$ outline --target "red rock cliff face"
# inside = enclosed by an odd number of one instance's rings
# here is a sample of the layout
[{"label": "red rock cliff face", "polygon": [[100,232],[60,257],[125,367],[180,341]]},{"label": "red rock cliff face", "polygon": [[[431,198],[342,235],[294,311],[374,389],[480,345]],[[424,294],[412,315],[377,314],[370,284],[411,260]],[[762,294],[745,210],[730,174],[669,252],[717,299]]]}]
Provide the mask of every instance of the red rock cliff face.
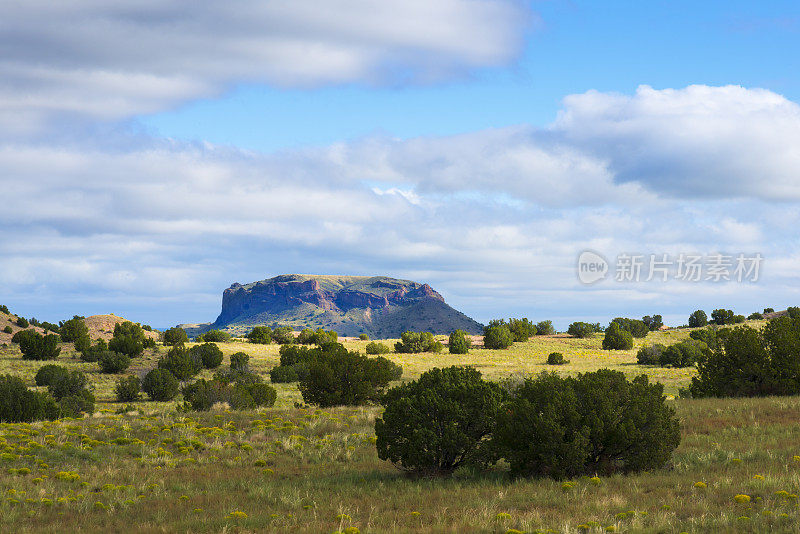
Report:
[{"label": "red rock cliff face", "polygon": [[[344,329],[377,328],[375,321],[394,322],[388,317],[400,317],[398,310],[415,308],[433,310],[425,314],[397,319],[397,328],[412,327],[417,319],[423,324],[429,324],[444,331],[452,327],[478,330],[480,325],[465,316],[452,325],[436,319],[457,312],[445,304],[442,296],[427,284],[384,277],[319,277],[310,279],[305,275],[283,275],[271,279],[245,285],[235,283],[223,293],[222,312],[213,324],[216,329],[238,324],[268,324],[278,319],[291,321],[295,325],[304,323],[310,317],[318,317],[319,311],[309,315],[309,305],[313,305],[323,312],[322,325],[341,324]],[[347,314],[352,310],[359,313]]]},{"label": "red rock cliff face", "polygon": [[333,300],[335,294],[321,289],[318,281],[314,280],[298,282],[293,281],[266,283],[260,282],[255,284],[249,289],[239,284],[234,284],[223,292],[222,312],[214,324],[224,324],[242,316],[253,315],[266,311],[281,310],[299,305],[305,302],[316,305],[326,310],[337,310]]}]

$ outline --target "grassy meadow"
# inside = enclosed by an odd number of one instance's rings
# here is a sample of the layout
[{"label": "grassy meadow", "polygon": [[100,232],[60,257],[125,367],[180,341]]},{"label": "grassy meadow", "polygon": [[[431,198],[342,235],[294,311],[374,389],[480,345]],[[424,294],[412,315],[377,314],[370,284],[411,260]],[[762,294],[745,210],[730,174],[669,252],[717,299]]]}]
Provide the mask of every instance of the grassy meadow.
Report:
[{"label": "grassy meadow", "polygon": [[[277,384],[278,400],[274,408],[251,412],[182,413],[175,403],[139,402],[123,406],[113,401],[113,389],[117,376],[99,374],[95,363],[82,363],[66,346],[56,363],[86,371],[95,387],[99,413],[83,419],[27,424],[0,424],[0,532],[265,532],[356,532],[458,532],[800,532],[800,398],[671,400],[682,422],[683,438],[669,470],[624,476],[568,480],[511,480],[501,468],[485,474],[462,470],[449,479],[411,479],[376,457],[373,427],[378,407],[319,409],[304,407],[296,385]],[[582,340],[561,336],[538,337],[504,351],[474,349],[468,354],[387,355],[404,367],[404,379],[410,379],[435,366],[472,364],[492,380],[549,370],[567,374],[604,368],[618,369],[631,376],[643,373],[663,383],[670,397],[689,382],[692,371],[636,366],[635,350],[643,343],[670,343],[688,337],[687,331],[675,330],[650,334],[631,351],[601,351],[601,335]],[[265,375],[278,361],[278,347],[234,342],[222,344],[226,366],[230,355],[241,350],[251,355],[251,368]],[[32,387],[36,369],[47,362],[24,362],[15,348],[0,349],[0,372],[23,376]],[[149,369],[166,349],[161,347],[134,361],[130,373]],[[544,364],[549,352],[562,352],[570,364],[555,367]],[[363,351],[366,341],[345,341],[346,347]]]}]

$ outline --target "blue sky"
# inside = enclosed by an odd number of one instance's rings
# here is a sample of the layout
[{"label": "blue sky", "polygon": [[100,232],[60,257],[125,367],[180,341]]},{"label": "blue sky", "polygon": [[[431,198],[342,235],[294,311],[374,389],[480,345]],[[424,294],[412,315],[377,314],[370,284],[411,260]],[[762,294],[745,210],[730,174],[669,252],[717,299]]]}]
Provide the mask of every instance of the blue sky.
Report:
[{"label": "blue sky", "polygon": [[[576,319],[605,322],[614,317],[662,313],[669,324],[681,324],[693,309],[727,307],[742,313],[799,303],[797,229],[800,219],[800,68],[800,7],[794,2],[521,2],[514,0],[384,0],[203,3],[121,1],[104,5],[82,0],[53,6],[37,0],[6,7],[0,41],[0,186],[4,192],[0,221],[0,301],[23,315],[54,321],[76,314],[115,313],[160,327],[215,319],[225,287],[287,273],[387,275],[428,282],[457,308],[481,321],[509,315],[552,320],[561,328]],[[579,283],[574,269],[578,253],[589,248],[612,260],[620,254],[760,253],[765,257],[761,279],[754,283]]]},{"label": "blue sky", "polygon": [[797,102],[800,92],[800,6],[795,2],[572,2],[544,1],[531,3],[534,19],[516,60],[498,67],[477,69],[452,80],[428,84],[373,85],[360,83],[308,88],[279,88],[256,84],[237,84],[219,96],[188,102],[166,112],[140,117],[138,121],[154,134],[189,140],[202,140],[262,151],[318,145],[373,135],[405,137],[450,135],[477,130],[523,124],[545,126],[554,120],[564,96],[592,89],[628,93],[643,83],[658,88],[678,88],[693,84],[732,85],[768,88]]}]

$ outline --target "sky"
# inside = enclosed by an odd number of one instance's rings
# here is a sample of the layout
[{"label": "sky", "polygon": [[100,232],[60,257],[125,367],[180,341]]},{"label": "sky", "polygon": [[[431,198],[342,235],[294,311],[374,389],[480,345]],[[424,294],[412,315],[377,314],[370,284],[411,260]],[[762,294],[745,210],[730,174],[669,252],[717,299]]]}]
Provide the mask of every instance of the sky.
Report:
[{"label": "sky", "polygon": [[[22,315],[52,322],[79,314],[114,313],[158,327],[213,320],[219,312],[224,288],[286,273],[384,275],[430,283],[453,306],[480,321],[509,316],[550,319],[561,329],[574,320],[605,322],[614,317],[662,314],[668,324],[681,325],[694,309],[732,308],[740,314],[800,304],[797,280],[800,209],[800,6],[795,2],[616,2],[483,0],[397,1],[342,0],[277,2],[79,1],[56,4],[32,0],[0,3],[0,302]],[[578,256],[589,249],[607,262],[607,276],[588,285],[578,275]],[[630,257],[641,260],[645,272],[657,256],[671,266],[667,279],[627,276],[623,265]],[[699,257],[706,270],[698,281],[681,277],[678,258]],[[758,270],[738,281],[735,271],[738,257],[760,258]],[[714,258],[725,263],[730,280],[713,276]]]}]

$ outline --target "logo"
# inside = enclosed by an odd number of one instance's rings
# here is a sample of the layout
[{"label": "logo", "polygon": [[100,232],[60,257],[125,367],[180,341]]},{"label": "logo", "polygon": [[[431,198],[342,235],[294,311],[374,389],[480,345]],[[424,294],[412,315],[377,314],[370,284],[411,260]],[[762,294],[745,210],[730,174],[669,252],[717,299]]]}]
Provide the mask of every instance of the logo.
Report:
[{"label": "logo", "polygon": [[608,261],[602,256],[595,252],[586,250],[580,253],[577,264],[577,273],[579,281],[584,284],[591,284],[599,281],[603,279],[607,276],[609,268]]}]

